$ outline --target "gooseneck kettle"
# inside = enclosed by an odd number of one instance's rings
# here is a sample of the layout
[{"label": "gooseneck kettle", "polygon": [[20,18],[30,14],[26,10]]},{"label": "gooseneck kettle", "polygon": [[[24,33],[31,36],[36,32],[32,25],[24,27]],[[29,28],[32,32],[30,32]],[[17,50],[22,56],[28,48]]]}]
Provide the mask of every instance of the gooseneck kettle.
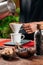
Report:
[{"label": "gooseneck kettle", "polygon": [[8,11],[12,13],[13,15],[15,12],[16,6],[14,1],[12,0],[8,0],[6,1],[0,2],[0,14]]}]

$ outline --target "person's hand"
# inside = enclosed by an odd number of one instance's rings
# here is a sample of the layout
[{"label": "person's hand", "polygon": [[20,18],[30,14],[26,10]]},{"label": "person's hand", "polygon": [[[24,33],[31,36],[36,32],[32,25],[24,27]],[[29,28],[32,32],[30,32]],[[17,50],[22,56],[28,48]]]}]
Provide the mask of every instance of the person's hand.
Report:
[{"label": "person's hand", "polygon": [[34,23],[24,23],[23,26],[24,30],[29,34],[33,33],[34,31],[35,33],[36,28],[36,24]]},{"label": "person's hand", "polygon": [[6,12],[5,12],[1,14],[0,15],[0,20],[6,17],[6,16],[13,15],[8,11]]}]

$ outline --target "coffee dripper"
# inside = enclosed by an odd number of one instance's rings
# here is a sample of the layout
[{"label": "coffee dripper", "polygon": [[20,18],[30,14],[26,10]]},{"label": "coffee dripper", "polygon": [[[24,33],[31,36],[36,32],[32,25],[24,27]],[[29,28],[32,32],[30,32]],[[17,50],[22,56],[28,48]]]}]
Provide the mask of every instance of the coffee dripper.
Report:
[{"label": "coffee dripper", "polygon": [[14,33],[19,33],[20,29],[21,30],[23,29],[21,28],[23,24],[15,23],[11,23],[9,24],[11,28]]}]

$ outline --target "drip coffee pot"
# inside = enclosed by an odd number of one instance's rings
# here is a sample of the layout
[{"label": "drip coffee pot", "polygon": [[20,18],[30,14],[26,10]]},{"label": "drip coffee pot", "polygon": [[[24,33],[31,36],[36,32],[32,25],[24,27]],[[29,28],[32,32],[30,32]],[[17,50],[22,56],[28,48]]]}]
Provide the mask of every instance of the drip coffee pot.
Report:
[{"label": "drip coffee pot", "polygon": [[23,24],[17,23],[10,23],[10,26],[13,32],[14,33],[9,34],[11,35],[11,42],[12,42],[16,45],[21,45],[21,40],[23,40],[25,36],[21,33],[18,32],[23,29],[21,28]]}]

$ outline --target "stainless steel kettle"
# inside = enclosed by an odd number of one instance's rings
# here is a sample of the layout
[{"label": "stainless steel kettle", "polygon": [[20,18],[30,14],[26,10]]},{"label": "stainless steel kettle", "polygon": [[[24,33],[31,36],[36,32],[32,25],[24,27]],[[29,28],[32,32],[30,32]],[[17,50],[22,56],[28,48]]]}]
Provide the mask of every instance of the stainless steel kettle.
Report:
[{"label": "stainless steel kettle", "polygon": [[6,0],[8,1],[0,2],[0,14],[5,12],[10,11],[13,15],[15,12],[16,6],[13,0]]}]

